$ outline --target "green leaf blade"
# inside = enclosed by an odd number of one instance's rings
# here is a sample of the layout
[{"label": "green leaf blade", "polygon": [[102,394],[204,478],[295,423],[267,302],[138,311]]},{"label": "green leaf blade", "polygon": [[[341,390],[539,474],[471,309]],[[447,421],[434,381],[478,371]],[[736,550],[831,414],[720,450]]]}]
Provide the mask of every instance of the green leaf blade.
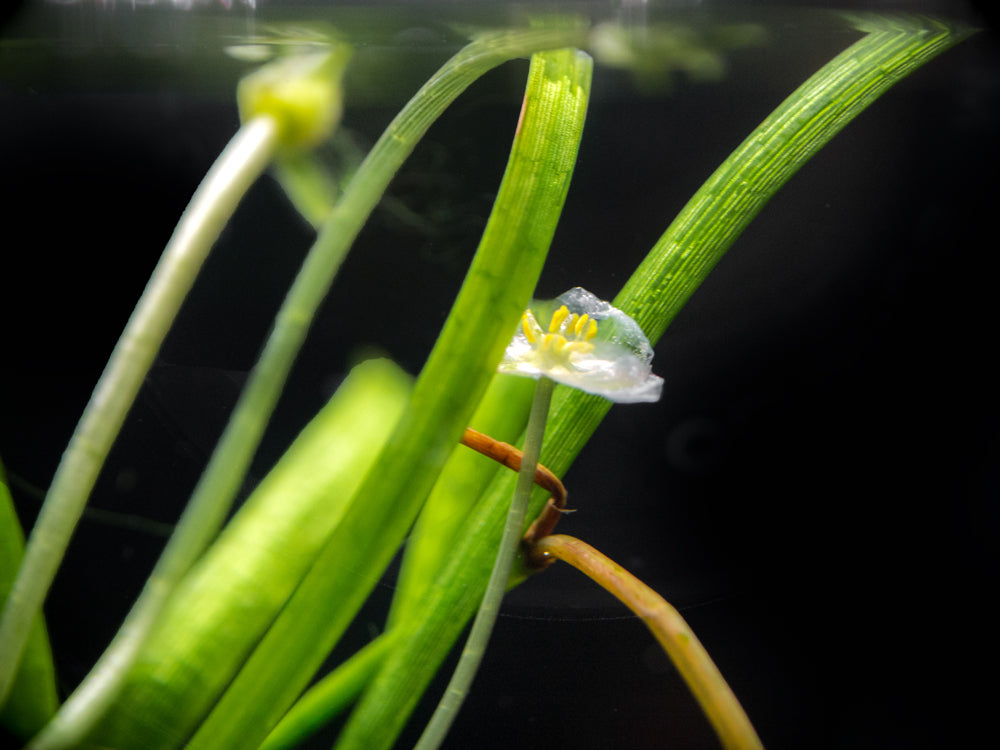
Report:
[{"label": "green leaf blade", "polygon": [[213,546],[186,577],[167,606],[128,677],[114,709],[90,738],[109,747],[175,747],[193,732],[290,595],[349,506],[349,502],[403,410],[410,388],[410,378],[388,360],[371,360],[356,367],[328,403],[307,426],[271,472],[264,479]]},{"label": "green leaf blade", "polygon": [[[578,53],[558,53],[569,57],[557,88],[542,93],[540,106],[531,94],[484,237],[446,323],[419,378],[410,403],[375,470],[369,474],[353,505],[291,600],[189,748],[248,747],[259,741],[299,694],[361,605],[401,542],[484,393],[504,349],[535,287],[568,187],[589,94],[590,59]],[[572,142],[553,140],[553,128],[567,117],[577,124]],[[553,95],[564,101],[558,112],[547,112],[543,105]],[[358,575],[359,560],[363,560],[365,575]]]},{"label": "green leaf blade", "polygon": [[[497,243],[521,247],[525,243],[548,247],[568,185],[582,131],[589,92],[592,63],[588,55],[574,50],[562,50],[533,56],[522,118],[509,165],[481,246]],[[338,744],[338,748],[389,748],[437,666],[434,655],[405,638],[415,624],[416,614],[398,625],[403,631],[388,660],[353,714]],[[483,290],[484,303],[506,317],[487,375],[491,374],[530,298],[534,280],[523,295],[500,300],[500,295],[508,293],[508,284],[497,284],[497,277],[483,279],[493,287]],[[427,614],[433,617],[449,612],[456,603],[461,608],[477,606],[489,573],[499,534],[487,551],[490,557],[479,587],[440,586],[438,581],[428,589],[425,601],[438,601],[440,605],[428,614],[422,606],[420,618]],[[487,326],[492,316],[488,307],[481,307],[472,318],[451,316],[448,324]],[[411,675],[405,683],[393,678],[401,664]],[[506,513],[506,500],[500,513]]]},{"label": "green leaf blade", "polygon": [[[7,700],[0,707],[0,725],[24,742],[35,734],[55,713],[58,703],[52,654],[43,618],[38,614],[31,626],[30,634]],[[0,463],[0,604],[6,601],[24,553],[24,535],[18,520],[3,468]]]},{"label": "green leaf blade", "polygon": [[[875,99],[902,78],[965,37],[966,31],[942,26],[928,32],[882,28],[862,38],[801,86],[734,152],[684,208],[613,302],[639,322],[651,342],[655,342],[733,242],[773,195],[814,154]],[[432,672],[440,665],[478,604],[492,561],[516,477],[510,472],[497,474],[433,588],[396,635],[397,643],[351,721],[369,728],[369,735],[356,732],[340,742],[337,750],[388,749],[398,728],[413,709]],[[574,390],[558,388],[555,397],[540,461],[560,476],[565,473],[612,405],[609,401]],[[529,514],[539,512],[546,494],[535,492]],[[522,580],[531,573],[523,566],[512,573],[512,583]]]}]

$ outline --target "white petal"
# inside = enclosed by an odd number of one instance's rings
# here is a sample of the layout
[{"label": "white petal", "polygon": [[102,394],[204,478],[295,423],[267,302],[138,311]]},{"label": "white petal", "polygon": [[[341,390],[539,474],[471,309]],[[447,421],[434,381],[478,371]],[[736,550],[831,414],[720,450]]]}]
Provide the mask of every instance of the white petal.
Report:
[{"label": "white petal", "polygon": [[571,313],[586,314],[599,322],[593,352],[573,355],[568,362],[553,363],[540,359],[519,326],[498,368],[500,372],[536,378],[544,376],[562,384],[621,403],[652,402],[659,400],[664,381],[651,373],[652,348],[638,324],[626,314],[578,286],[561,295],[553,302],[534,305],[541,319],[547,319],[558,305],[565,305]]}]

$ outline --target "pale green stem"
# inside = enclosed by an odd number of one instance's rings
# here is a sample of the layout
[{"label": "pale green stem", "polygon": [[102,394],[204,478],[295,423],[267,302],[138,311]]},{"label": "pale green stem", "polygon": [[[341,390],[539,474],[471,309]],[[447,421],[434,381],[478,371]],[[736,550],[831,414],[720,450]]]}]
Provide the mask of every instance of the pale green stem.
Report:
[{"label": "pale green stem", "polygon": [[31,624],[41,607],[98,475],[140,387],[180,307],[211,248],[245,192],[269,163],[276,141],[277,127],[271,117],[251,120],[239,130],[199,186],[166,247],[95,388],[60,463],[38,519],[28,541],[25,556],[0,621],[0,705],[4,701],[25,646]]},{"label": "pale green stem", "polygon": [[534,483],[554,382],[543,376],[538,382],[527,426],[521,466],[494,565],[481,603],[459,661],[443,696],[414,750],[437,750],[444,740],[466,696],[484,655],[507,585],[519,541],[524,531],[527,509]]},{"label": "pale green stem", "polygon": [[[254,747],[291,704],[351,619],[377,578],[344,571],[357,564],[358,551],[372,570],[387,566],[481,397],[537,281],[571,175],[589,91],[591,59],[581,53],[562,51],[543,55],[528,74],[533,81],[512,152],[487,229],[446,324],[416,384],[411,401],[379,459],[379,470],[370,472],[316,562],[189,744],[191,748]],[[476,76],[513,54],[568,41],[576,32],[556,31],[512,32],[481,37],[449,61],[403,110],[367,157],[340,202],[335,207],[318,242],[342,237],[331,231],[331,223],[347,219],[368,195],[373,208],[386,185],[374,190],[371,184],[403,150],[411,147],[438,114]]]},{"label": "pale green stem", "polygon": [[[750,136],[684,210],[613,304],[637,320],[652,342],[656,340],[750,219],[808,158],[890,86],[966,36],[964,31],[928,21],[928,32],[874,32],[861,39],[811,78]],[[466,525],[468,532],[456,538],[451,555],[418,607],[407,613],[405,630],[351,718],[338,747],[365,750],[387,748],[457,636],[474,605],[463,594],[483,580],[492,560],[490,536],[510,492],[505,477],[489,490]],[[557,475],[563,475],[612,404],[606,400],[570,389],[556,395],[546,434],[544,464]]]},{"label": "pale green stem", "polygon": [[114,640],[85,680],[31,746],[29,750],[54,750],[70,746],[84,737],[114,701],[126,674],[172,590],[217,532],[240,485],[313,318],[349,248],[402,162],[443,109],[477,76],[502,61],[546,42],[565,37],[565,32],[541,32],[537,34],[491,36],[469,46],[442,75],[431,80],[393,122],[362,165],[350,187],[325,224],[286,297],[272,331],[224,433],[181,518],[176,531]]}]

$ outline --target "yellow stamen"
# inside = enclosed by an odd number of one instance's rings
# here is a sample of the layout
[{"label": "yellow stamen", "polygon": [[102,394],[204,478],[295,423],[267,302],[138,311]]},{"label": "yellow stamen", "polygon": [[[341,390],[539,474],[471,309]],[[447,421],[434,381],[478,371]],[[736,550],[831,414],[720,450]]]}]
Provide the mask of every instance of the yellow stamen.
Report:
[{"label": "yellow stamen", "polygon": [[569,312],[566,306],[563,305],[553,313],[549,328],[549,332],[554,333],[558,332],[563,321],[569,316]]},{"label": "yellow stamen", "polygon": [[522,316],[521,327],[527,341],[535,352],[541,355],[546,367],[562,364],[568,364],[572,356],[588,354],[594,350],[594,345],[589,341],[597,335],[598,323],[587,314],[570,313],[565,304],[554,312],[549,323],[547,332],[542,329],[530,309],[525,311]]},{"label": "yellow stamen", "polygon": [[526,338],[530,344],[535,344],[537,340],[537,332],[540,332],[540,327],[534,317],[530,309],[527,309],[522,316],[522,329]]}]

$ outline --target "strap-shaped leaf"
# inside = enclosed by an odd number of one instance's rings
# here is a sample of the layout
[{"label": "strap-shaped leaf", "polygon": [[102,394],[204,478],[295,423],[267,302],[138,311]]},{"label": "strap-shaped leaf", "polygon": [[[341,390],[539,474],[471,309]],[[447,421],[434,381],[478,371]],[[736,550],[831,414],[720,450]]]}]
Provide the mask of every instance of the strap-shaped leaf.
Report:
[{"label": "strap-shaped leaf", "polygon": [[[744,141],[686,206],[613,302],[638,321],[654,343],[690,296],[759,210],[804,163],[855,117],[895,83],[967,36],[967,31],[929,20],[924,24],[869,21],[868,33],[806,81]],[[510,472],[498,475],[467,525],[468,534],[457,541],[450,562],[419,608],[395,636],[396,644],[353,716],[337,750],[387,750],[477,606],[490,571],[516,477]],[[559,475],[563,475],[612,405],[609,401],[574,390],[558,389],[555,397],[540,461]],[[535,491],[531,513],[538,513],[547,493]],[[514,571],[512,582],[529,574],[524,568]]]}]

